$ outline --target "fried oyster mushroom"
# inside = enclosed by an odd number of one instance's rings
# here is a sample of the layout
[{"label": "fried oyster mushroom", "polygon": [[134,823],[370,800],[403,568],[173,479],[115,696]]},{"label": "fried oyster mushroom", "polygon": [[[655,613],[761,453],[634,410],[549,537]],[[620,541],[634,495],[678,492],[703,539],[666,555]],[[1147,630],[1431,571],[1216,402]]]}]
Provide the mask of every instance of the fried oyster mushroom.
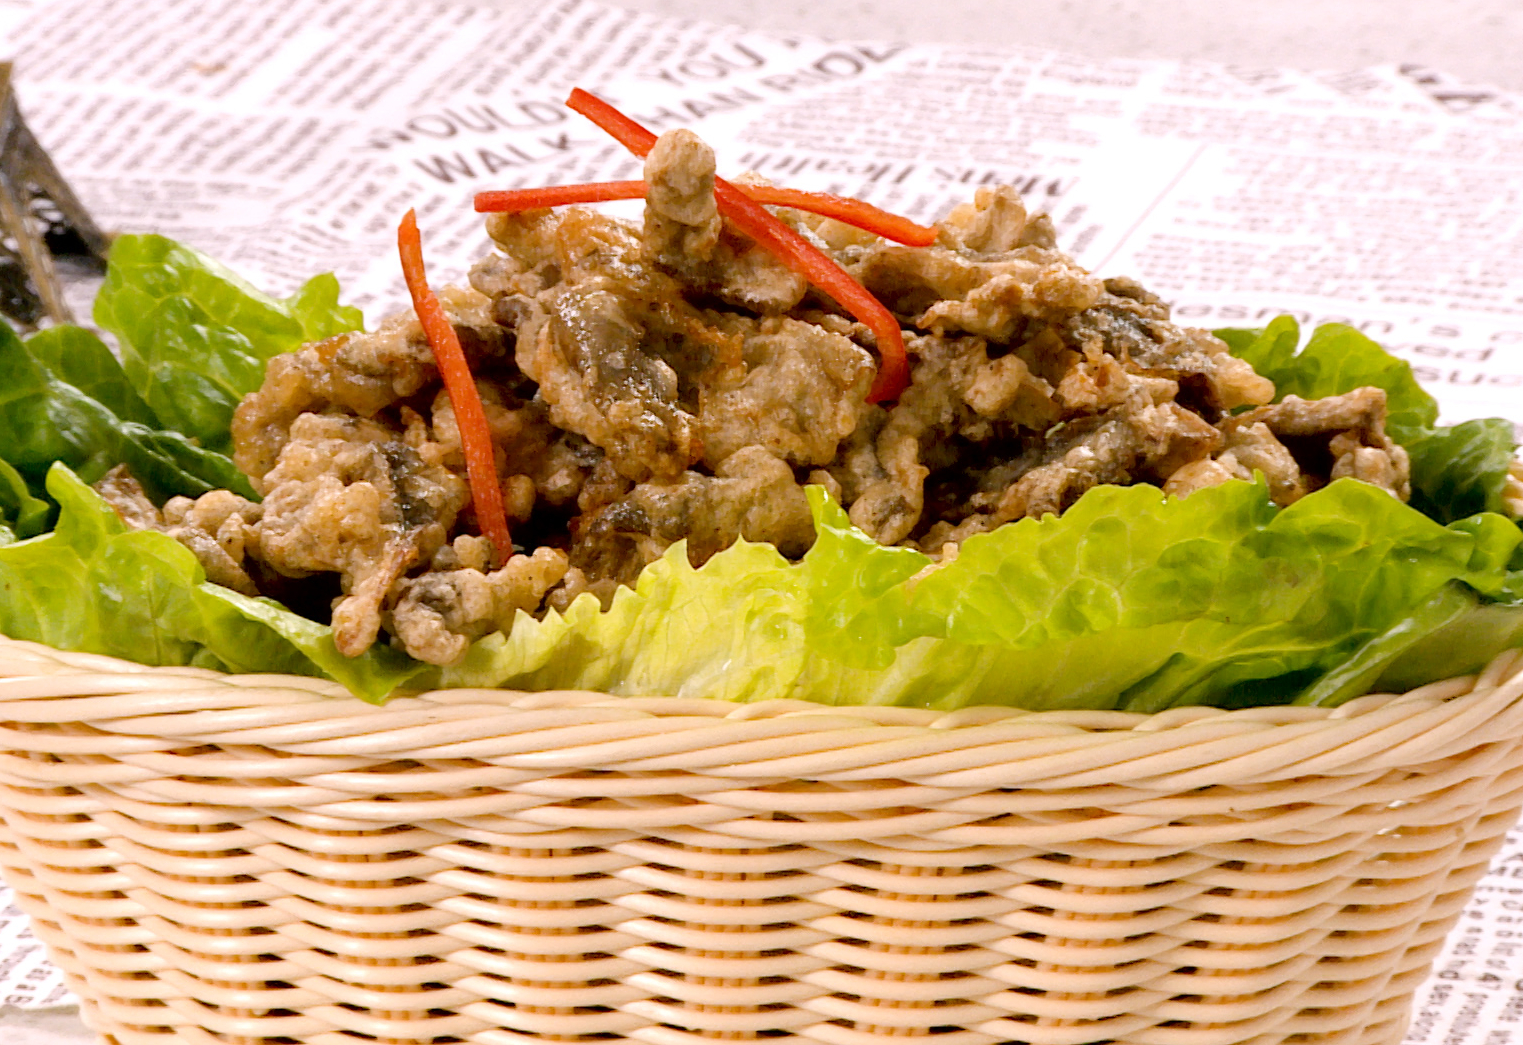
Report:
[{"label": "fried oyster mushroom", "polygon": [[1056,248],[1051,222],[1028,214],[1013,188],[985,188],[938,223],[933,245],[908,247],[823,216],[783,209],[776,214],[871,291],[900,322],[910,360],[910,381],[893,402],[867,402],[877,368],[873,334],[723,218],[714,199],[715,155],[690,131],[663,134],[645,161],[646,215],[636,224],[582,208],[491,215],[486,226],[497,250],[472,268],[469,286],[440,293],[473,371],[491,433],[498,478],[517,547],[494,550],[476,525],[455,412],[415,317],[403,313],[368,333],[343,334],[271,361],[263,386],[244,400],[232,425],[236,460],[264,500],[256,505],[222,491],[156,508],[129,477],[115,472],[98,486],[129,525],[161,529],[194,551],[213,580],[246,593],[309,586],[328,607],[340,650],[357,655],[381,635],[423,662],[454,664],[474,640],[592,593],[604,603],[680,541],[695,566],[739,539],[768,542],[797,559],[815,539],[804,486],[821,484],[874,540],[950,557],[965,538],[1016,520],[1062,512],[1096,484],[1155,483],[1174,496],[1261,473],[1281,506],[1349,475],[1407,498],[1408,457],[1385,433],[1385,394],[1371,387],[1315,402],[1285,397],[1208,332],[1175,326],[1165,303],[1127,278],[1097,279]]}]

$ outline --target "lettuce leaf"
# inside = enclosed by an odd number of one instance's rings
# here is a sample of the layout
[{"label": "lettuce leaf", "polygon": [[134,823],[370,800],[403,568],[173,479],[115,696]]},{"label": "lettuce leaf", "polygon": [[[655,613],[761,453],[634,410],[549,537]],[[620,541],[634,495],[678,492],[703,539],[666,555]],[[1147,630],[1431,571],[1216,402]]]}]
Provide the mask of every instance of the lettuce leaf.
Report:
[{"label": "lettuce leaf", "polygon": [[29,537],[44,532],[48,527],[50,507],[46,501],[33,496],[24,479],[17,470],[0,457],[0,526],[6,526],[12,537]]},{"label": "lettuce leaf", "polygon": [[93,333],[80,327],[66,325],[53,327],[37,332],[25,340],[25,347],[34,360],[55,379],[72,386],[104,406],[120,419],[162,430],[163,424],[130,385],[120,363],[105,343]]},{"label": "lettuce leaf", "polygon": [[[177,432],[159,430],[121,419],[104,404],[58,377],[29,350],[34,338],[23,343],[9,327],[0,325],[0,457],[25,481],[33,497],[41,500],[44,479],[53,462],[63,462],[92,483],[117,464],[126,463],[151,496],[160,501],[176,494],[195,496],[213,489],[228,488],[251,498],[256,497],[248,481],[226,456],[204,449]],[[58,346],[68,334],[44,336],[44,345]]]},{"label": "lettuce leaf", "polygon": [[1512,424],[1503,419],[1474,420],[1450,427],[1437,427],[1438,408],[1435,400],[1417,383],[1410,366],[1352,327],[1335,323],[1318,326],[1298,353],[1299,326],[1291,316],[1280,316],[1261,330],[1216,330],[1235,355],[1250,363],[1257,372],[1273,381],[1280,397],[1291,394],[1308,399],[1340,394],[1365,385],[1380,387],[1388,394],[1387,432],[1411,455],[1412,507],[1445,524],[1481,512],[1502,512],[1502,494],[1514,448]]},{"label": "lettuce leaf", "polygon": [[271,600],[249,598],[208,582],[193,553],[167,535],[149,530],[129,531],[112,509],[71,470],[59,463],[47,473],[47,491],[61,506],[57,527],[50,533],[0,547],[0,633],[65,649],[117,656],[152,665],[192,665],[238,672],[281,672],[333,678],[364,699],[379,700],[420,672],[423,666],[382,645],[353,660],[342,656],[333,644],[331,629],[298,616]]},{"label": "lettuce leaf", "polygon": [[434,677],[444,685],[593,688],[621,694],[674,694],[745,700],[784,696],[838,704],[898,704],[949,709],[976,703],[1155,711],[1184,704],[1336,703],[1360,693],[1425,636],[1479,606],[1478,591],[1501,592],[1523,535],[1507,522],[1443,527],[1368,484],[1343,479],[1283,510],[1271,503],[1264,483],[1229,482],[1177,501],[1148,486],[1096,488],[1062,516],[1022,521],[966,541],[958,559],[932,569],[924,555],[878,545],[852,526],[821,490],[810,490],[819,540],[799,564],[789,564],[768,546],[741,543],[693,570],[679,545],[645,571],[633,590],[620,590],[607,614],[588,596],[540,622],[520,614],[510,633],[478,641],[464,661]]},{"label": "lettuce leaf", "polygon": [[159,235],[125,235],[112,242],[107,277],[93,307],[95,322],[118,337],[123,368],[133,390],[165,425],[213,450],[228,451],[232,413],[243,396],[261,386],[267,360],[309,342],[362,326],[360,310],[338,304],[338,283],[331,274],[316,276],[285,300],[270,298],[206,256]]},{"label": "lettuce leaf", "polygon": [[1523,606],[1482,605],[1479,591],[1500,593],[1523,572],[1523,532],[1495,516],[1442,527],[1372,487],[1342,480],[1284,510],[1274,507],[1263,483],[1231,482],[1176,501],[1149,487],[1097,488],[1061,517],[1024,521],[968,541],[958,559],[932,568],[924,556],[871,542],[818,488],[809,491],[820,539],[800,563],[788,563],[769,545],[740,542],[695,570],[680,544],[643,572],[634,589],[621,589],[607,612],[589,595],[539,621],[520,613],[511,631],[478,641],[459,665],[431,669],[382,646],[353,661],[338,654],[328,629],[265,599],[250,599],[208,583],[193,554],[162,533],[127,530],[104,501],[62,464],[48,475],[48,491],[63,508],[54,532],[0,547],[0,633],[155,664],[192,664],[236,671],[283,671],[332,677],[366,700],[380,701],[400,686],[587,687],[617,694],[702,696],[744,701],[791,697],[836,704],[884,704],[950,709],[975,704],[1155,711],[1183,704],[1338,703],[1385,677],[1422,681],[1458,670],[1428,638],[1484,612],[1485,634],[1470,634],[1463,665],[1523,640]]},{"label": "lettuce leaf", "polygon": [[463,661],[439,673],[441,684],[477,686],[511,685],[528,689],[587,688],[620,694],[706,695],[735,700],[758,700],[788,694],[802,671],[806,654],[801,612],[805,605],[801,573],[770,545],[740,541],[694,570],[680,542],[642,572],[634,588],[620,588],[606,613],[590,594],[577,598],[564,614],[551,612],[541,621],[520,612],[509,634],[496,633],[475,643]]},{"label": "lettuce leaf", "polygon": [[1513,425],[1503,418],[1473,420],[1424,432],[1392,433],[1408,450],[1412,462],[1412,507],[1440,521],[1454,521],[1482,512],[1499,513],[1504,510],[1502,498],[1515,448]]},{"label": "lettuce leaf", "polygon": [[1420,636],[1385,666],[1371,687],[1381,691],[1406,691],[1438,678],[1479,672],[1500,650],[1523,647],[1523,612],[1515,605],[1486,604],[1477,602],[1436,628]]}]

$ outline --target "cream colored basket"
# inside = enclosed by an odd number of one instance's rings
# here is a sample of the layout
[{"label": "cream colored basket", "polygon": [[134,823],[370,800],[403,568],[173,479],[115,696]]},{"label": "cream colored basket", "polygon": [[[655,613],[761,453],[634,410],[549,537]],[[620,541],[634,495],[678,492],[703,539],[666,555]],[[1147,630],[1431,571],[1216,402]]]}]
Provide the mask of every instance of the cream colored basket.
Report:
[{"label": "cream colored basket", "polygon": [[582,692],[441,691],[372,708],[312,679],[157,669],[0,639],[0,864],[100,1034],[120,1045],[354,1045],[365,1041],[497,1045],[634,1039],[657,1045],[772,1038],[845,1045],[927,1036],[940,1045],[1130,1043],[1161,1045],[1399,1042],[1412,993],[1523,801],[1523,653],[1504,654],[1483,673],[1336,708],[1182,709],[1157,715],[972,709],[958,712],[617,698]]}]

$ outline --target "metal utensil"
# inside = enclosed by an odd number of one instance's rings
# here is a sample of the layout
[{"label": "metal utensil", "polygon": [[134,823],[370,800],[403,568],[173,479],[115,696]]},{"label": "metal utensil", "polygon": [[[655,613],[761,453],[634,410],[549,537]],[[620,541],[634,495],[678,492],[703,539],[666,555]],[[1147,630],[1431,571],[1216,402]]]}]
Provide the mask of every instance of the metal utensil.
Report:
[{"label": "metal utensil", "polygon": [[53,265],[55,256],[73,256],[103,270],[109,240],[79,201],[22,118],[13,87],[11,62],[0,63],[0,311],[25,330],[35,329],[45,318],[55,323],[73,322]]}]

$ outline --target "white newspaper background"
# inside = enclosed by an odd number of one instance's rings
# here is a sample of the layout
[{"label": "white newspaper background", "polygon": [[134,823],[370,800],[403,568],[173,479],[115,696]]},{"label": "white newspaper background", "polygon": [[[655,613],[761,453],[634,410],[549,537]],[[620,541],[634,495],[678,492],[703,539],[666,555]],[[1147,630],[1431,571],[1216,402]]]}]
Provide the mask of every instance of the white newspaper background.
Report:
[{"label": "white newspaper background", "polygon": [[[1132,274],[1173,302],[1176,318],[1197,326],[1258,325],[1287,310],[1306,323],[1351,322],[1411,361],[1448,422],[1500,415],[1523,427],[1523,99],[1424,69],[1376,68],[1328,75],[1159,61],[1097,60],[1043,51],[828,41],[656,18],[582,0],[493,7],[391,0],[296,0],[282,9],[217,0],[0,0],[0,57],[13,56],[26,117],[97,219],[110,229],[163,232],[209,252],[274,294],[289,294],[306,274],[331,269],[372,321],[406,301],[393,255],[395,221],[408,206],[417,208],[435,281],[459,280],[488,244],[469,202],[477,190],[634,177],[639,164],[561,104],[573,84],[596,90],[656,130],[691,125],[715,146],[727,171],[755,170],[781,183],[855,196],[930,221],[983,185],[1012,182],[1056,223],[1062,245],[1101,275]],[[1415,1006],[1411,1045],[1523,1045],[1523,833],[1513,832],[1468,906]],[[0,1003],[23,1008],[54,1006],[68,997],[0,886]]]}]

